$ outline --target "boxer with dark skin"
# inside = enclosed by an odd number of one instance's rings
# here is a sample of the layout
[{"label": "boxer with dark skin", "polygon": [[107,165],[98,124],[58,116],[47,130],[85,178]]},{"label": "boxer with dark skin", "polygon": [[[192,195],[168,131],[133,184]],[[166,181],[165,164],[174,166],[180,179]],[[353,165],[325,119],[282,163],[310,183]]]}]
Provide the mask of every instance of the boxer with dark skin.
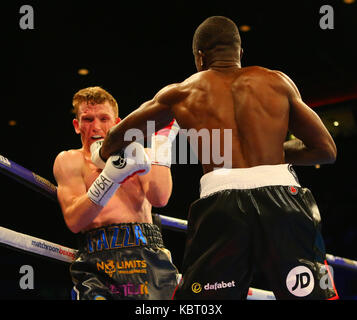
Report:
[{"label": "boxer with dark skin", "polygon": [[[193,40],[193,51],[197,72],[181,83],[169,85],[158,92],[153,99],[144,103],[116,126],[111,129],[104,142],[99,154],[104,160],[131,142],[124,140],[124,133],[131,128],[138,128],[145,133],[148,119],[154,121],[158,130],[175,118],[181,128],[199,130],[205,128],[210,132],[214,129],[232,129],[232,161],[231,166],[235,171],[262,166],[274,166],[286,164],[299,165],[309,165],[334,163],[337,153],[334,141],[318,115],[304,103],[297,88],[291,79],[282,72],[255,66],[241,67],[242,50],[239,32],[234,22],[224,17],[212,17],[207,19],[197,28]],[[192,266],[209,250],[209,246],[202,250],[202,255],[196,253],[201,250],[195,243],[204,246],[205,241],[197,240],[194,235],[189,233],[186,248],[183,271],[183,281],[176,292],[175,298],[180,299],[213,298],[234,299],[245,298],[249,285],[245,285],[239,290],[235,288],[211,291],[192,292],[191,285],[196,282],[203,284],[220,280],[219,278],[211,278],[206,268],[210,264],[209,260],[196,267]],[[320,292],[315,286],[312,292],[305,295],[304,291],[299,295],[291,288],[289,293],[285,283],[288,271],[294,266],[290,261],[284,270],[279,281],[270,277],[276,298],[289,299],[298,297],[317,298],[330,298],[334,293]],[[204,174],[210,174],[219,164],[211,162],[207,164],[202,164]],[[194,216],[202,214],[191,212],[187,222],[197,231]],[[289,132],[296,136],[295,140],[285,141]],[[232,277],[228,280],[236,279],[236,283],[242,284],[245,280]],[[323,264],[323,258],[312,261],[317,265]],[[224,146],[222,133],[220,147]],[[297,186],[294,190],[303,193]],[[193,271],[198,266],[200,271]],[[239,233],[240,228],[234,231]],[[220,294],[226,291],[227,295]],[[233,290],[230,296],[229,290]]]},{"label": "boxer with dark skin", "polygon": [[[232,147],[233,151],[232,168],[243,168],[267,164],[289,163],[299,165],[314,165],[334,162],[336,157],[336,146],[330,134],[316,113],[304,103],[298,90],[292,80],[281,72],[255,66],[241,68],[241,60],[242,51],[238,42],[236,46],[230,46],[215,50],[205,51],[198,49],[195,53],[195,62],[198,72],[181,83],[169,85],[158,92],[153,99],[144,103],[111,130],[104,142],[100,154],[103,159],[107,159],[110,155],[126,146],[131,141],[124,141],[124,135],[127,129],[134,128],[140,128],[145,134],[148,119],[155,121],[156,128],[160,129],[169,123],[174,116],[181,128],[199,130],[206,127],[209,131],[216,128],[223,129],[232,129],[233,135]],[[210,172],[216,165],[212,163],[203,166],[204,173]],[[285,142],[288,131],[294,134],[298,139]]]}]

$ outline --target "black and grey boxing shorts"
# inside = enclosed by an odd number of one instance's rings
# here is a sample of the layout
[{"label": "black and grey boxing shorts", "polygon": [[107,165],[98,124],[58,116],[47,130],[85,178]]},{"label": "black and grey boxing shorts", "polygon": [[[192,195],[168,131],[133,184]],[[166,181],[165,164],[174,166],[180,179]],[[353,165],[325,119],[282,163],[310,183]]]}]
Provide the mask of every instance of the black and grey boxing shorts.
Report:
[{"label": "black and grey boxing shorts", "polygon": [[253,269],[257,268],[267,279],[277,299],[338,299],[332,275],[332,268],[327,266],[323,239],[320,230],[320,216],[318,208],[310,191],[301,187],[291,166],[287,165],[274,165],[230,170],[222,169],[211,172],[201,178],[201,197],[191,205],[188,221],[188,233],[182,271],[183,278],[175,292],[174,299],[246,299],[252,278]]},{"label": "black and grey boxing shorts", "polygon": [[80,236],[80,246],[77,257],[69,269],[74,283],[74,299],[93,300],[116,299],[125,300],[131,299],[146,300],[150,299],[161,300],[170,299],[177,284],[177,270],[171,261],[170,253],[164,246],[159,228],[155,224],[141,223],[127,223],[123,224],[116,224],[91,230]]}]

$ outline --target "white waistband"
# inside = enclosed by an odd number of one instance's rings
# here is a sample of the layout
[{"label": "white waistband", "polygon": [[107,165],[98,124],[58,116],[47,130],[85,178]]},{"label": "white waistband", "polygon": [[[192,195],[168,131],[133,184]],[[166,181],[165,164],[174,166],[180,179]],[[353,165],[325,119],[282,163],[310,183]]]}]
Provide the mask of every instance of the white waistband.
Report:
[{"label": "white waistband", "polygon": [[281,164],[279,165],[265,165],[248,168],[220,169],[215,170],[206,174],[201,178],[200,183],[201,190],[200,193],[200,198],[205,197],[213,193],[224,190],[233,189],[250,189],[267,186],[279,185],[300,187],[295,173],[290,164]]}]

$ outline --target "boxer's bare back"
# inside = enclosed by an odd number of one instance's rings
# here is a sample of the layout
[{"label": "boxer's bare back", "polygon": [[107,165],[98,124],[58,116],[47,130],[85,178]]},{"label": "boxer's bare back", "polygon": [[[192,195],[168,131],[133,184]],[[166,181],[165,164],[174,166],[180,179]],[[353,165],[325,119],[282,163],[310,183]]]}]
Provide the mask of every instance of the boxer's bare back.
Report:
[{"label": "boxer's bare back", "polygon": [[[196,73],[180,84],[174,84],[164,88],[151,100],[145,103],[118,125],[120,129],[114,128],[104,143],[102,150],[102,155],[105,159],[112,153],[123,147],[125,143],[121,136],[126,129],[133,127],[146,130],[145,120],[154,119],[159,124],[168,122],[171,117],[175,117],[181,128],[200,130],[204,128],[210,132],[214,129],[220,129],[221,133],[220,140],[221,155],[223,151],[223,129],[232,129],[232,168],[243,168],[261,165],[272,165],[285,163],[302,164],[312,164],[325,161],[330,156],[325,154],[331,150],[331,158],[335,150],[335,146],[333,140],[318,116],[302,100],[298,90],[292,81],[283,73],[260,67],[249,67],[241,68],[234,64],[230,66],[217,67],[213,65],[207,70]],[[301,146],[301,141],[284,143],[289,131],[305,143]],[[203,164],[204,173],[209,172],[220,165],[211,160],[209,164]],[[199,150],[208,146],[200,145]],[[200,151],[198,156],[201,161]]]}]

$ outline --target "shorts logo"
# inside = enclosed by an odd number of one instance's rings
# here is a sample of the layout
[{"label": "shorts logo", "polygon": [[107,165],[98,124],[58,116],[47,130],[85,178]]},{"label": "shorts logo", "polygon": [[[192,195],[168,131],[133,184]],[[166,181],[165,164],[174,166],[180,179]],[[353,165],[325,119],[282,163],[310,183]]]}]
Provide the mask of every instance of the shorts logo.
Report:
[{"label": "shorts logo", "polygon": [[297,266],[290,271],[287,276],[286,281],[286,285],[290,293],[298,297],[304,297],[308,295],[313,291],[314,287],[314,278],[312,272],[307,267],[303,266]]},{"label": "shorts logo", "polygon": [[117,285],[111,284],[107,284],[107,285],[112,293],[124,297],[128,297],[148,295],[149,294],[148,289],[148,283],[146,280],[145,283],[135,284],[136,283],[116,284]]},{"label": "shorts logo", "polygon": [[296,195],[298,192],[298,190],[293,186],[289,186],[289,191],[292,195]]},{"label": "shorts logo", "polygon": [[194,293],[198,293],[202,291],[202,287],[200,283],[195,282],[195,283],[192,284],[191,288]]},{"label": "shorts logo", "polygon": [[227,282],[227,283],[223,281],[219,282],[215,282],[214,284],[209,283],[205,284],[202,288],[202,286],[200,283],[196,282],[192,284],[191,289],[194,293],[199,293],[203,290],[202,289],[206,291],[214,290],[216,291],[217,290],[235,287],[236,285],[234,279],[233,281]]},{"label": "shorts logo", "polygon": [[97,262],[97,270],[99,271],[103,271],[111,277],[116,273],[121,274],[147,273],[147,262],[144,260],[126,260],[121,261],[107,260],[106,262],[104,261]]},{"label": "shorts logo", "polygon": [[123,153],[122,155],[118,154],[117,154],[112,157],[117,157],[117,159],[116,160],[112,160],[112,163],[116,168],[121,169],[125,167],[127,163],[126,158],[125,160]]},{"label": "shorts logo", "polygon": [[121,225],[120,227],[118,226],[111,227],[98,229],[98,230],[91,232],[87,235],[88,247],[88,252],[90,253],[98,251],[102,251],[104,249],[110,249],[123,248],[143,245],[147,244],[147,240],[143,234],[142,228],[138,225],[128,226],[130,225]]}]

